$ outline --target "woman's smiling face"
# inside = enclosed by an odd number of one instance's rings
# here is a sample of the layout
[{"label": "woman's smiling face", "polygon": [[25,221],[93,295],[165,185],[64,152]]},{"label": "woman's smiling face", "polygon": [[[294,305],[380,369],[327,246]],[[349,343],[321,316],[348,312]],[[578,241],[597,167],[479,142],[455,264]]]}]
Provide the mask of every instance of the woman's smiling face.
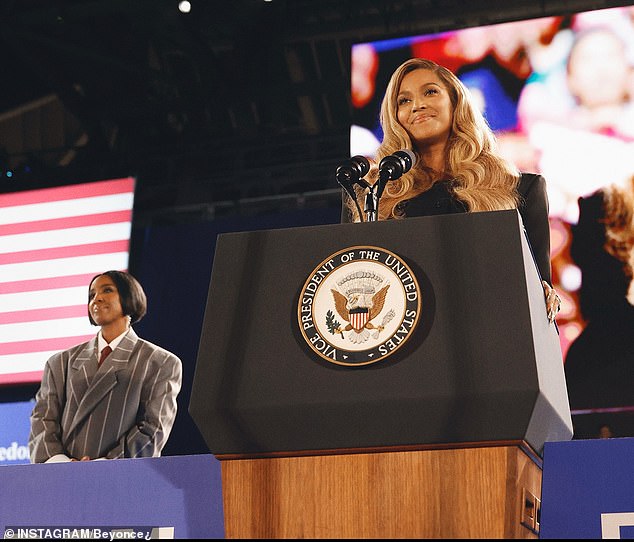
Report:
[{"label": "woman's smiling face", "polygon": [[113,280],[107,275],[100,275],[91,283],[89,291],[89,311],[92,318],[97,325],[102,326],[125,319],[118,290]]},{"label": "woman's smiling face", "polygon": [[397,119],[409,135],[414,145],[420,149],[430,144],[445,143],[449,138],[451,132],[453,116],[453,108],[448,90],[445,85],[435,73],[426,69],[416,69],[406,74],[401,81],[397,102]]}]

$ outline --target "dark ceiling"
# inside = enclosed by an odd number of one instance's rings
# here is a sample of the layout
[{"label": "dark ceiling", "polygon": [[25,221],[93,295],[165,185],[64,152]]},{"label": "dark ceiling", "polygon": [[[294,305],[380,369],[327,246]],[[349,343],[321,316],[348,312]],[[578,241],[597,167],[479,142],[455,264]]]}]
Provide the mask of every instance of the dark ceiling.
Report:
[{"label": "dark ceiling", "polygon": [[[246,212],[246,201],[275,201],[338,198],[334,174],[338,162],[347,157],[352,108],[350,98],[350,48],[352,43],[518,19],[609,7],[625,2],[493,0],[270,0],[191,0],[191,13],[183,14],[178,11],[178,0],[13,0],[0,3],[2,83],[0,87],[0,121],[12,118],[9,129],[2,131],[5,167],[14,170],[14,177],[0,181],[0,192],[47,185],[131,175],[137,176],[137,210],[147,216],[190,215],[209,218],[223,212]],[[61,102],[61,114],[24,106],[48,99]]]}]

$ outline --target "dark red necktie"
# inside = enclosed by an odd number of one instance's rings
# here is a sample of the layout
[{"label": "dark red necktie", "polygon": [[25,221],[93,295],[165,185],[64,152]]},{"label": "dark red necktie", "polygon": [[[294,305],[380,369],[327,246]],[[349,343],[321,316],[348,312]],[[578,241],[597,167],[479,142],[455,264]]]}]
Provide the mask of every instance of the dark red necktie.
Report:
[{"label": "dark red necktie", "polygon": [[111,347],[108,345],[102,350],[98,364],[98,366],[102,366],[101,365],[105,359],[112,351]]}]

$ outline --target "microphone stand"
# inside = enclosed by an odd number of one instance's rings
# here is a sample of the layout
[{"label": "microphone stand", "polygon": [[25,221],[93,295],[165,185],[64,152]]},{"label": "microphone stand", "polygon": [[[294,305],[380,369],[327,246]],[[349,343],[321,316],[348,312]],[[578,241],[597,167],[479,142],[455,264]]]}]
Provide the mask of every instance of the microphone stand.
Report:
[{"label": "microphone stand", "polygon": [[390,179],[391,171],[384,169],[379,171],[379,180],[371,186],[368,186],[369,190],[365,199],[365,206],[364,210],[366,214],[366,221],[377,221],[378,217],[379,201],[387,182]]},{"label": "microphone stand", "polygon": [[378,198],[376,193],[374,189],[376,185],[372,185],[366,195],[365,200],[365,206],[364,210],[366,214],[366,221],[368,222],[377,221],[378,205]]},{"label": "microphone stand", "polygon": [[375,200],[374,192],[374,187],[369,184],[364,178],[360,178],[360,179],[349,185],[342,184],[355,204],[361,221],[364,221],[359,202],[354,191],[353,185],[357,184],[368,191],[366,195],[365,209],[364,210],[366,213],[370,213],[366,221],[376,221],[376,212],[369,209],[377,209],[378,201]]}]

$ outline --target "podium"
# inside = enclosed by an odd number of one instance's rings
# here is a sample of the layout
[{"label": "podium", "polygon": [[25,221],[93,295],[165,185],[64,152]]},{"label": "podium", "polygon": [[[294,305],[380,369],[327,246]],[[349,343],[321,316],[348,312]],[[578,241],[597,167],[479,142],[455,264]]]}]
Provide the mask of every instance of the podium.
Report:
[{"label": "podium", "polygon": [[[230,538],[343,537],[537,537],[542,454],[544,442],[572,439],[572,428],[557,330],[547,319],[540,280],[516,210],[374,222],[222,234],[218,237],[189,410],[213,454],[221,461],[226,536]],[[377,362],[354,366],[335,364],[317,354],[302,334],[300,301],[319,267],[360,249],[397,255],[418,282],[420,301],[415,328],[393,353]]]}]

